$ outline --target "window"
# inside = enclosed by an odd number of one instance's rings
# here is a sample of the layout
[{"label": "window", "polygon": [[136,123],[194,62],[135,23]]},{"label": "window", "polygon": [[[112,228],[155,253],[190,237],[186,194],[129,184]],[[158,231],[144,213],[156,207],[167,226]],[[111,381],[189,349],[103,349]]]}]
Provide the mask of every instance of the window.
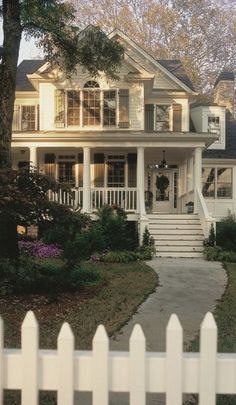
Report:
[{"label": "window", "polygon": [[75,182],[75,164],[76,163],[67,161],[68,162],[59,162],[58,165],[59,176],[58,177],[59,182],[73,184],[74,186]]},{"label": "window", "polygon": [[208,132],[216,133],[219,134],[220,132],[220,117],[218,116],[213,115],[209,115],[208,118]]},{"label": "window", "polygon": [[88,126],[100,125],[101,121],[101,116],[100,112],[101,108],[100,93],[100,91],[94,90],[96,91],[91,90],[89,91],[84,91],[83,94],[83,125]]},{"label": "window", "polygon": [[125,162],[114,161],[114,162],[111,161],[107,163],[108,169],[108,177],[107,186],[110,187],[124,187],[125,185]]},{"label": "window", "polygon": [[21,126],[21,130],[25,130],[27,131],[31,130],[35,130],[36,121],[35,110],[35,106],[22,106],[22,113]]},{"label": "window", "polygon": [[90,80],[91,81],[87,81],[84,86],[84,88],[98,88],[100,87],[98,83],[96,81]]},{"label": "window", "polygon": [[67,124],[70,125],[80,125],[80,92],[78,91],[68,91],[67,94]]},{"label": "window", "polygon": [[157,132],[158,131],[169,131],[170,129],[170,108],[172,108],[168,105],[156,105],[155,124]]},{"label": "window", "polygon": [[104,91],[104,96],[103,115],[103,126],[110,125],[116,126],[116,91],[112,90],[110,91]]},{"label": "window", "polygon": [[204,197],[213,198],[232,198],[232,168],[210,168],[206,167],[202,169],[203,176],[202,174],[202,189]]}]

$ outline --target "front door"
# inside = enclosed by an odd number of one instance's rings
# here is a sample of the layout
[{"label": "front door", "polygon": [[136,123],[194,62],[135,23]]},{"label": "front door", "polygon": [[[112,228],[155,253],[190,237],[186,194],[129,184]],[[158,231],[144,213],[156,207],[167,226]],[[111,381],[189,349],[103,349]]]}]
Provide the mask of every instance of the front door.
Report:
[{"label": "front door", "polygon": [[166,170],[158,169],[153,172],[152,182],[153,202],[153,212],[168,213],[172,213],[174,210],[174,186],[173,171],[165,169]]}]

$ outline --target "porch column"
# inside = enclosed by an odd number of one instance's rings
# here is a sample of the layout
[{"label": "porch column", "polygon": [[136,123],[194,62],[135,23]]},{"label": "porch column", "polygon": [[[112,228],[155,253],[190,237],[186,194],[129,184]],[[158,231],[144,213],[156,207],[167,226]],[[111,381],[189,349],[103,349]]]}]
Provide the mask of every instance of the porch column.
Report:
[{"label": "porch column", "polygon": [[194,213],[196,213],[198,212],[197,193],[197,189],[202,190],[202,150],[200,147],[196,147],[198,148],[195,148],[194,157]]},{"label": "porch column", "polygon": [[88,147],[84,147],[83,150],[83,212],[85,212],[89,213],[91,209],[90,204],[90,185],[91,181],[90,176],[90,148]]},{"label": "porch column", "polygon": [[38,166],[37,157],[37,147],[30,147],[30,164],[33,169],[33,170],[37,170],[37,164]]},{"label": "porch column", "polygon": [[139,203],[139,209],[141,217],[146,214],[145,210],[144,191],[144,178],[145,174],[144,165],[144,147],[138,147],[137,150],[137,184]]}]

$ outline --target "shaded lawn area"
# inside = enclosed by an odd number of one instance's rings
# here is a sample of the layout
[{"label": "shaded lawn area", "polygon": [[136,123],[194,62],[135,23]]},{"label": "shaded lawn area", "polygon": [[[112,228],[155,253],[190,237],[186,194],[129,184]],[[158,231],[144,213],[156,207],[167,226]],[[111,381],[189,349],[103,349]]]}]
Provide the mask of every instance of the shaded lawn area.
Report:
[{"label": "shaded lawn area", "polygon": [[50,295],[13,296],[6,298],[0,298],[0,313],[4,321],[5,333],[5,346],[12,347],[20,347],[20,327],[27,310],[33,310],[38,320],[40,328],[40,347],[45,349],[50,348],[56,348],[57,336],[61,326],[64,321],[69,322],[75,335],[75,343],[76,349],[90,349],[93,336],[97,327],[100,323],[104,324],[109,335],[110,336],[122,326],[132,315],[140,304],[150,293],[154,291],[158,283],[158,279],[156,273],[148,266],[141,262],[136,262],[132,263],[122,264],[87,263],[83,265],[87,268],[95,268],[101,275],[101,283],[84,287],[78,293],[70,294]]},{"label": "shaded lawn area", "polygon": [[[214,316],[218,327],[218,352],[232,352],[236,353],[236,263],[226,263],[225,267],[228,277],[228,284],[226,289],[214,312]],[[236,405],[236,395],[217,395],[217,405]],[[192,342],[190,349],[192,351],[199,351],[199,337]]]}]

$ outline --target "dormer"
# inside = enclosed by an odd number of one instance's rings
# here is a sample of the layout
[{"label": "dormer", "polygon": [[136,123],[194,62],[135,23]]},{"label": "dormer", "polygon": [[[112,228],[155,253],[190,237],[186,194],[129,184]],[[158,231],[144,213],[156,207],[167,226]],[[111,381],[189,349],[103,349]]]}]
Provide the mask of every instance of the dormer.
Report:
[{"label": "dormer", "polygon": [[225,149],[225,123],[226,107],[220,106],[213,104],[202,104],[200,105],[193,105],[191,109],[191,119],[194,126],[196,132],[200,132],[213,133],[218,135],[219,139],[212,144],[208,149]]}]

